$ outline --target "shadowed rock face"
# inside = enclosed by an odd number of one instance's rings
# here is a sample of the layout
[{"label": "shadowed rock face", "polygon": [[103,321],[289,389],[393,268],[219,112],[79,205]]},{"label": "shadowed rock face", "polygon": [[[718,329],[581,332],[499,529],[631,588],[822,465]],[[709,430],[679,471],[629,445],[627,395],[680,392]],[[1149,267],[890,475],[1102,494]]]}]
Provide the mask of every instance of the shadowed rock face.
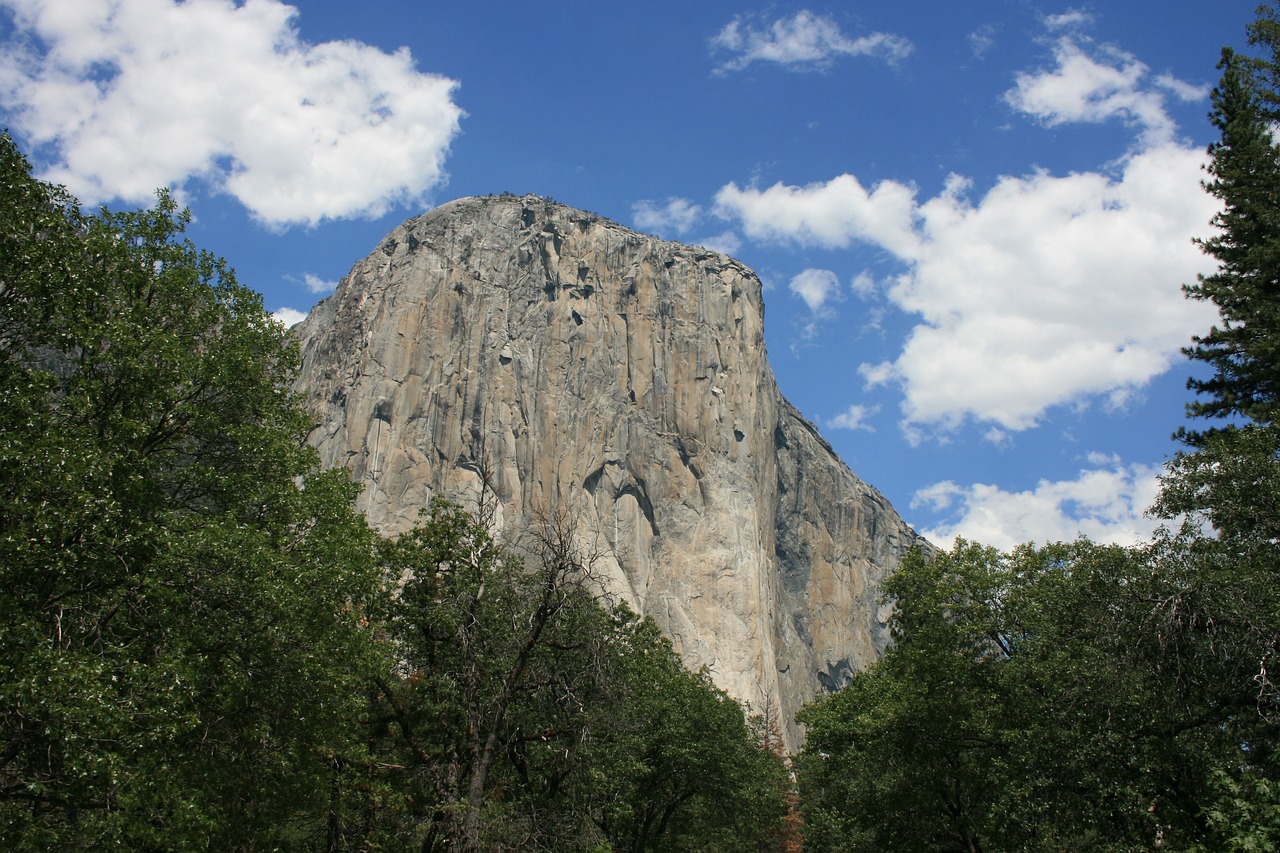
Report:
[{"label": "shadowed rock face", "polygon": [[396,228],[297,329],[304,349],[299,387],[320,421],[311,438],[326,464],[346,466],[365,487],[360,506],[384,532],[404,531],[434,494],[474,501],[484,469],[501,504],[500,523],[515,526],[539,514],[567,512],[583,545],[604,554],[596,565],[610,591],[658,621],[690,666],[709,666],[716,683],[758,711],[780,712],[792,747],[800,741],[793,714],[818,692],[840,686],[881,652],[889,639],[877,584],[919,540],[881,495],[860,481],[779,392],[764,351],[761,283],[747,267],[719,253],[647,237],[594,215],[529,196],[454,200]]}]

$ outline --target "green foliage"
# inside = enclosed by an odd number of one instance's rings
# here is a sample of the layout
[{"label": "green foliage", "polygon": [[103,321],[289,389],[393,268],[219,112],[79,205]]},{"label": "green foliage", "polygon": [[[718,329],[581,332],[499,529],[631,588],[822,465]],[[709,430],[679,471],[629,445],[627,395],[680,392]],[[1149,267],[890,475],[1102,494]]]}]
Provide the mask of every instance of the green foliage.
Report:
[{"label": "green foliage", "polygon": [[1205,685],[1212,664],[1190,671],[1209,651],[1194,631],[1187,632],[1178,596],[1185,578],[1152,569],[1157,555],[1084,542],[1018,550],[1005,554],[963,542],[935,559],[909,558],[888,585],[900,606],[893,622],[897,642],[875,667],[857,676],[845,690],[810,706],[802,715],[811,733],[799,763],[808,847],[818,850],[1077,850],[1184,849],[1216,841],[1202,814],[1215,795],[1212,768],[1232,768],[1260,755],[1253,739],[1262,734],[1215,704],[1220,695]]},{"label": "green foliage", "polygon": [[0,410],[0,660],[0,836],[6,849],[230,849],[294,843],[325,830],[334,755],[359,752],[362,668],[378,659],[360,613],[377,587],[370,532],[351,508],[352,486],[339,474],[320,474],[302,441],[310,422],[285,389],[296,357],[293,343],[223,263],[180,238],[187,218],[163,192],[152,211],[85,216],[66,193],[31,179],[27,165],[8,136],[0,138],[0,360],[7,405]]},{"label": "green foliage", "polygon": [[888,591],[900,604],[892,625],[896,645],[874,667],[857,675],[845,689],[806,708],[800,717],[809,727],[809,738],[798,762],[807,849],[891,850],[964,849],[984,843],[998,791],[991,781],[998,777],[1005,756],[999,730],[1003,700],[999,691],[1000,664],[1007,658],[995,594],[1007,573],[1001,556],[996,551],[962,543],[954,552],[930,561],[913,551],[890,580]]},{"label": "green foliage", "polygon": [[[1223,202],[1223,211],[1214,217],[1215,236],[1199,241],[1201,248],[1218,262],[1218,270],[1183,288],[1189,297],[1215,303],[1223,323],[1194,338],[1195,346],[1184,350],[1190,359],[1207,362],[1215,372],[1209,379],[1191,379],[1188,386],[1203,397],[1187,406],[1191,417],[1242,417],[1262,426],[1274,422],[1280,400],[1280,347],[1275,332],[1280,326],[1280,151],[1275,144],[1263,100],[1275,101],[1275,91],[1257,88],[1257,82],[1268,78],[1261,70],[1274,71],[1273,10],[1262,32],[1273,53],[1272,61],[1248,63],[1228,48],[1223,49],[1221,81],[1213,93],[1212,122],[1222,135],[1211,147],[1206,190]],[[1182,430],[1181,435],[1192,445],[1200,444],[1206,432]]]},{"label": "green foliage", "polygon": [[593,761],[588,781],[592,816],[615,850],[742,850],[755,848],[781,828],[788,785],[781,759],[766,746],[764,733],[752,727],[735,701],[713,686],[706,673],[692,673],[684,668],[669,642],[652,623],[623,609],[616,614],[611,644],[614,670],[612,696],[595,712]]},{"label": "green foliage", "polygon": [[1206,813],[1208,824],[1218,833],[1220,845],[1217,849],[1234,853],[1258,853],[1280,849],[1280,791],[1275,780],[1251,774],[1244,779],[1236,779],[1226,772],[1218,771],[1214,777],[1218,792],[1214,804]]},{"label": "green foliage", "polygon": [[780,759],[767,750],[738,705],[702,676],[688,672],[653,624],[624,609],[608,609],[595,600],[590,558],[579,552],[563,519],[532,532],[521,548],[494,542],[482,509],[476,516],[438,500],[416,528],[383,547],[383,562],[391,575],[408,577],[387,622],[405,670],[400,677],[381,681],[379,711],[386,724],[381,762],[393,768],[390,786],[405,797],[399,811],[385,814],[386,836],[417,849],[741,850],[755,847],[778,824],[785,785]]},{"label": "green foliage", "polygon": [[406,769],[396,784],[409,798],[410,835],[421,849],[476,849],[499,833],[521,847],[542,846],[546,838],[565,834],[555,800],[565,777],[575,772],[574,747],[582,733],[581,710],[599,690],[593,670],[603,635],[603,615],[589,595],[585,565],[557,527],[537,541],[542,548],[522,559],[493,540],[483,509],[477,518],[456,506],[437,499],[419,526],[383,547],[382,561],[390,577],[407,577],[386,623],[405,671],[402,678],[380,681],[380,708],[397,733],[404,754],[396,761]]},{"label": "green foliage", "polygon": [[1280,15],[1274,2],[1261,5],[1247,35],[1258,56],[1242,56],[1224,48],[1212,119],[1222,138],[1210,148],[1208,191],[1223,201],[1223,212],[1213,221],[1218,233],[1200,244],[1219,264],[1218,270],[1186,290],[1190,296],[1215,302],[1224,322],[1199,339],[1188,355],[1214,365],[1214,378],[1190,386],[1210,398],[1187,407],[1192,416],[1233,417],[1238,421],[1223,428],[1184,434],[1195,451],[1178,455],[1165,478],[1156,513],[1182,526],[1160,538],[1152,548],[1152,563],[1180,582],[1167,601],[1166,635],[1178,637],[1183,644],[1163,651],[1182,681],[1199,683],[1222,728],[1246,747],[1247,759],[1214,767],[1214,792],[1205,811],[1223,849],[1276,849],[1274,810],[1280,765],[1275,749],[1280,723],[1280,694],[1272,674],[1280,647],[1280,448],[1276,411],[1280,394],[1280,151],[1272,132],[1280,111]]}]

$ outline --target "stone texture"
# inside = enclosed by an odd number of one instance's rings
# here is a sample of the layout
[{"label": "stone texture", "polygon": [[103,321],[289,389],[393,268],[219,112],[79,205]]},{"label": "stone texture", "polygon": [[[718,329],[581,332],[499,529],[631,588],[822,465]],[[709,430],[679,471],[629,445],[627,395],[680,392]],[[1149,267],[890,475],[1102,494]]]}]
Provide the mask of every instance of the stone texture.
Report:
[{"label": "stone texture", "polygon": [[598,566],[611,592],[656,619],[691,666],[707,666],[720,686],[760,711],[769,703],[788,722],[788,744],[799,743],[794,713],[819,691],[838,686],[882,652],[888,638],[877,585],[918,539],[882,497],[849,470],[810,424],[780,394],[765,355],[761,283],[749,269],[723,254],[650,238],[596,216],[534,197],[506,196],[455,200],[397,227],[298,328],[304,352],[299,387],[320,421],[311,438],[326,464],[347,466],[365,488],[359,503],[375,525],[391,533],[408,528],[434,493],[472,501],[486,467],[501,503],[500,524],[513,525],[541,513],[567,511],[581,542],[603,554]]}]

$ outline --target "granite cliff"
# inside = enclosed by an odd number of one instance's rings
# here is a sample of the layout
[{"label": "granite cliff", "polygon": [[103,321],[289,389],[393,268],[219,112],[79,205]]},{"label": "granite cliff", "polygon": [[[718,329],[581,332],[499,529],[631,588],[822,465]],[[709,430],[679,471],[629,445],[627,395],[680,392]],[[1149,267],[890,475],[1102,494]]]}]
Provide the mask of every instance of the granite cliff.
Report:
[{"label": "granite cliff", "polygon": [[511,525],[540,513],[567,512],[581,541],[603,554],[597,567],[612,593],[656,619],[691,666],[709,666],[717,684],[760,711],[768,705],[788,723],[787,741],[798,743],[794,712],[819,691],[839,686],[882,651],[889,637],[877,585],[919,539],[882,496],[849,471],[815,429],[781,396],[765,356],[761,284],[749,268],[722,254],[646,236],[588,213],[534,197],[507,196],[454,200],[394,229],[298,327],[304,353],[299,386],[320,422],[311,437],[326,464],[347,466],[364,488],[360,505],[374,524],[391,533],[406,529],[434,494],[473,501],[485,470],[500,502],[500,523]]}]

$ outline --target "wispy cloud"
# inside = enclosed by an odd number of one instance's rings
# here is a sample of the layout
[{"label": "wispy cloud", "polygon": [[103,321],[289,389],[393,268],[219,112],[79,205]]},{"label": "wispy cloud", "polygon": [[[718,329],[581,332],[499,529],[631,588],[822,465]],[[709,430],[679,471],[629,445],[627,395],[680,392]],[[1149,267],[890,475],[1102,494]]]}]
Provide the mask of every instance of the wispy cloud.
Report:
[{"label": "wispy cloud", "polygon": [[308,292],[319,295],[331,293],[337,287],[337,282],[324,279],[318,276],[308,272],[302,274],[301,278],[291,276],[285,277],[289,280],[302,284]]},{"label": "wispy cloud", "polygon": [[991,25],[983,25],[969,34],[968,39],[973,56],[977,59],[982,59],[995,45],[996,28]]},{"label": "wispy cloud", "polygon": [[741,247],[741,239],[733,230],[727,230],[718,234],[706,236],[695,240],[695,244],[728,255],[735,255]]},{"label": "wispy cloud", "polygon": [[1140,142],[1148,145],[1169,140],[1176,128],[1165,107],[1166,91],[1185,99],[1193,98],[1203,91],[1164,75],[1152,81],[1147,66],[1131,54],[1109,46],[1089,49],[1090,45],[1066,36],[1055,44],[1053,68],[1017,74],[1014,87],[1006,95],[1006,100],[1016,109],[1039,119],[1047,126],[1081,122],[1099,123],[1118,118],[1136,124],[1142,131]]},{"label": "wispy cloud", "polygon": [[858,430],[874,432],[874,428],[867,420],[879,412],[880,406],[870,407],[858,404],[852,404],[845,411],[826,421],[827,426],[835,429]]},{"label": "wispy cloud", "polygon": [[0,5],[12,19],[12,33],[0,50],[0,96],[5,120],[53,162],[44,176],[66,185],[87,203],[148,200],[155,188],[200,181],[239,200],[262,223],[274,227],[338,218],[379,215],[395,205],[417,203],[446,179],[442,165],[463,113],[452,99],[456,81],[419,71],[406,48],[391,53],[354,41],[307,43],[293,24],[298,10],[277,0],[188,2],[169,0],[3,0]]},{"label": "wispy cloud", "polygon": [[[809,268],[792,277],[788,284],[790,292],[802,300],[809,309],[809,317],[801,326],[801,340],[805,342],[813,340],[817,336],[821,322],[832,318],[834,314],[828,303],[842,298],[839,281],[835,273],[829,270]],[[792,344],[793,351],[797,351],[797,344]]]},{"label": "wispy cloud", "polygon": [[1054,15],[1046,15],[1043,19],[1044,24],[1048,30],[1059,30],[1079,28],[1093,23],[1093,16],[1084,10],[1076,9],[1070,9],[1065,12]]},{"label": "wispy cloud", "polygon": [[763,28],[756,28],[748,17],[736,16],[711,41],[713,50],[733,55],[715,69],[720,73],[740,70],[756,62],[775,63],[791,70],[813,70],[827,67],[837,58],[849,56],[868,56],[892,62],[905,58],[912,50],[911,42],[900,36],[879,32],[855,38],[847,37],[834,19],[804,9],[788,17],[776,19]]},{"label": "wispy cloud", "polygon": [[685,234],[702,219],[702,208],[688,199],[674,197],[670,197],[661,203],[646,199],[635,203],[632,208],[633,220],[637,228],[659,234]]}]

